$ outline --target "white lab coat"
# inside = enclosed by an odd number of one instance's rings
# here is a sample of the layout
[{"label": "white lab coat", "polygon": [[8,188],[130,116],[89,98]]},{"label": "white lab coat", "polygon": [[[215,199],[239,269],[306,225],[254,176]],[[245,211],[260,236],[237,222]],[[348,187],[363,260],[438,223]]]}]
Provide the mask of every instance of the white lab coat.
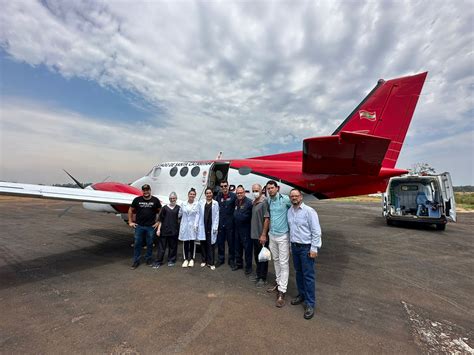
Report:
[{"label": "white lab coat", "polygon": [[[200,201],[199,206],[199,212],[196,216],[195,223],[195,227],[197,227],[198,239],[201,240],[205,240],[206,238],[205,234],[204,217],[206,200]],[[212,217],[211,244],[215,244],[217,239],[217,234],[219,222],[219,206],[217,201],[213,200],[212,203],[212,209],[211,213]]]},{"label": "white lab coat", "polygon": [[196,201],[191,204],[187,201],[181,204],[179,212],[179,216],[181,219],[179,234],[179,240],[184,241],[192,241],[197,240],[197,234],[195,228],[195,223],[196,217],[199,212],[199,203]]}]

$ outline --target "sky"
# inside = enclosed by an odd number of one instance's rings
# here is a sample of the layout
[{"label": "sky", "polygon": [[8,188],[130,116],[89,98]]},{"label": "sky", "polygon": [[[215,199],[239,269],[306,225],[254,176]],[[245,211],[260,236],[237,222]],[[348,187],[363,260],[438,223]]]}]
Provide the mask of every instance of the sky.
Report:
[{"label": "sky", "polygon": [[146,174],[153,165],[166,161],[212,159],[222,150],[224,158],[241,158],[301,149],[304,138],[331,134],[381,78],[386,79],[428,71],[428,75],[398,162],[397,168],[410,168],[416,163],[427,162],[439,172],[450,171],[455,185],[474,185],[474,5],[473,1],[238,1],[14,1],[0,0],[0,180],[46,184],[71,182],[62,169],[66,169],[81,181],[96,182],[110,176],[109,180],[130,182]]}]

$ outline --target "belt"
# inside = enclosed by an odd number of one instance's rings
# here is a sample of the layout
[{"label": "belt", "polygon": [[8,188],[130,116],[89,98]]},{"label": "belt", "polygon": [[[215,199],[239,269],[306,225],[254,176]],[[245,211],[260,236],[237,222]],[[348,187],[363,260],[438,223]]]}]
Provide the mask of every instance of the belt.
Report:
[{"label": "belt", "polygon": [[298,248],[304,248],[309,247],[312,245],[310,244],[303,244],[299,243],[291,242],[292,245]]}]

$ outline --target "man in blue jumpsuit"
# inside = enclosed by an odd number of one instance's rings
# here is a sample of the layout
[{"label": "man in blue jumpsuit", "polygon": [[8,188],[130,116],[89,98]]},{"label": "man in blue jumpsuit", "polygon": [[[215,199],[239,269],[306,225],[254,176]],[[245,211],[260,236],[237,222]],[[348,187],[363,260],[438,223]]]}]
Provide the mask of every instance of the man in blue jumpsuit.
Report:
[{"label": "man in blue jumpsuit", "polygon": [[227,181],[221,181],[220,185],[221,191],[217,194],[216,199],[219,205],[219,224],[217,240],[218,252],[218,260],[216,268],[225,263],[225,246],[226,240],[228,247],[228,262],[232,269],[235,265],[235,246],[233,228],[234,221],[233,220],[233,215],[235,207],[236,195],[229,191],[229,185]]},{"label": "man in blue jumpsuit", "polygon": [[234,217],[234,225],[235,247],[236,263],[232,270],[235,271],[243,268],[243,259],[242,255],[245,248],[245,274],[249,276],[252,272],[252,250],[253,243],[251,239],[251,222],[253,202],[245,196],[245,189],[240,185],[236,190],[237,199],[235,204]]}]

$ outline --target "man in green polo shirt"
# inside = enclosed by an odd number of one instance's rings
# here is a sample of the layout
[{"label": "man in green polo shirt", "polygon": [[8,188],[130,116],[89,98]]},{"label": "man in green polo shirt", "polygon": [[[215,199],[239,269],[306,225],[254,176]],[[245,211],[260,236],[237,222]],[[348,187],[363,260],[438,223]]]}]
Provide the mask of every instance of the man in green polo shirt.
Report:
[{"label": "man in green polo shirt", "polygon": [[[269,241],[269,245],[272,255],[276,277],[276,284],[267,291],[272,292],[277,291],[277,296],[276,307],[283,307],[285,304],[285,296],[287,289],[289,274],[289,231],[287,215],[288,210],[291,206],[291,202],[288,196],[280,194],[278,185],[276,181],[270,180],[266,186],[266,190],[269,196],[268,200],[270,216]],[[266,236],[261,235],[261,243],[266,241]]]}]

